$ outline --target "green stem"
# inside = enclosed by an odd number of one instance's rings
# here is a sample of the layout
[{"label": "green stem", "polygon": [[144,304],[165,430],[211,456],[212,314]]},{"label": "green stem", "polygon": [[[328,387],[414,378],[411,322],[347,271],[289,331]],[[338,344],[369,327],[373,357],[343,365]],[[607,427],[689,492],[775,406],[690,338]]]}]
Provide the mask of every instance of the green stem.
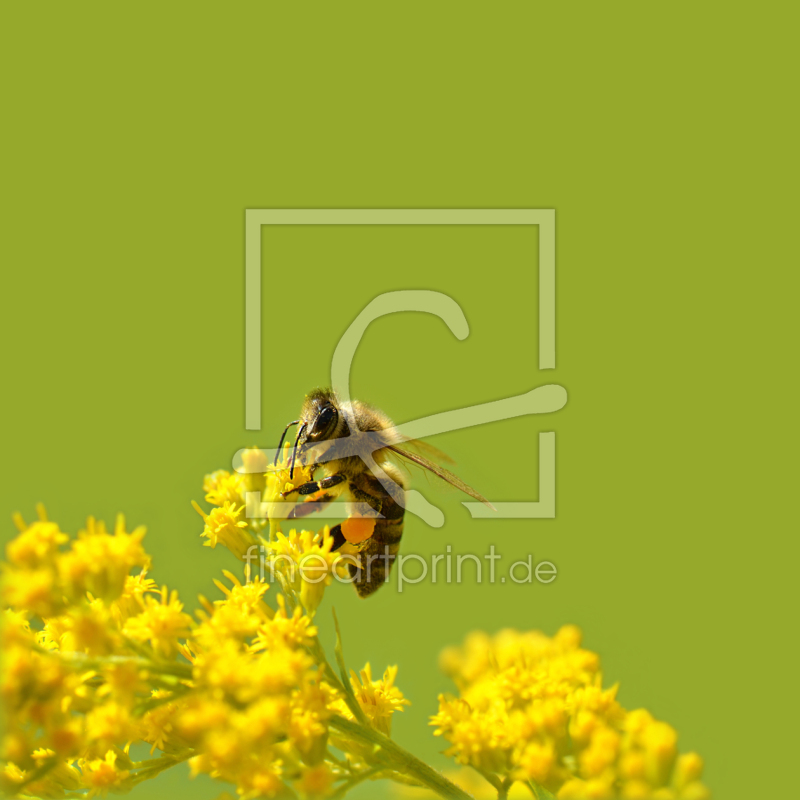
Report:
[{"label": "green stem", "polygon": [[502,788],[502,782],[500,778],[493,774],[485,771],[474,765],[471,765],[473,769],[492,785],[499,794]]},{"label": "green stem", "polygon": [[[341,693],[343,698],[349,709],[359,723],[368,728],[369,723],[362,709],[353,695],[351,687],[347,687],[339,678],[333,669],[327,661],[323,661],[324,668],[326,677],[336,690]],[[350,688],[350,693],[346,690]]]},{"label": "green stem", "polygon": [[333,752],[328,747],[326,754],[326,759],[332,763],[337,765],[343,772],[348,773],[352,775],[352,770],[351,766],[335,756]]},{"label": "green stem", "polygon": [[374,767],[374,768],[366,770],[354,776],[341,786],[331,795],[329,800],[339,800],[343,797],[353,788],[357,785],[382,771],[383,767]]},{"label": "green stem", "polygon": [[134,763],[131,768],[136,770],[131,782],[135,784],[153,777],[163,771],[177,764],[187,760],[197,753],[190,749],[181,754],[167,755]]},{"label": "green stem", "polygon": [[369,728],[369,723],[363,710],[356,699],[345,672],[345,667],[341,651],[338,624],[336,622],[337,642],[337,660],[342,671],[341,681],[328,661],[318,636],[314,637],[313,642],[309,649],[312,656],[323,669],[327,679],[342,696],[351,712],[359,723]]},{"label": "green stem", "polygon": [[350,737],[380,748],[386,759],[398,773],[410,776],[429,788],[441,797],[459,800],[471,800],[470,796],[434,769],[398,745],[392,740],[373,728],[369,728],[335,714],[330,720],[330,726]]},{"label": "green stem", "polygon": [[36,647],[37,651],[60,659],[81,669],[94,670],[106,666],[129,664],[141,669],[186,680],[192,678],[192,666],[188,664],[181,664],[177,662],[161,662],[138,656],[113,655],[109,656],[91,656],[84,653],[73,651],[54,651]]},{"label": "green stem", "polygon": [[536,800],[555,800],[555,796],[533,780],[529,780],[526,784]]},{"label": "green stem", "polygon": [[141,701],[134,706],[132,713],[134,717],[140,717],[160,706],[177,700],[184,696],[192,690],[188,687],[179,685],[170,690],[171,694],[165,697],[151,697]]}]

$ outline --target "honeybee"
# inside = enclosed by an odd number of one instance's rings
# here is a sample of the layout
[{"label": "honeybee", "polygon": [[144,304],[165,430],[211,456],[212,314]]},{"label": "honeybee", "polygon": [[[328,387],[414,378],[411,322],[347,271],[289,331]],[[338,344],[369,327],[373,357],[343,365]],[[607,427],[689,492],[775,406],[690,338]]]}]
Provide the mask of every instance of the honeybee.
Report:
[{"label": "honeybee", "polygon": [[[389,457],[397,457],[418,465],[493,509],[491,503],[449,471],[408,448],[424,449],[444,460],[452,460],[429,445],[402,436],[384,412],[361,401],[340,402],[332,389],[316,389],[306,396],[299,418],[286,425],[278,447],[280,453],[289,428],[299,424],[290,463],[292,476],[296,462],[312,470],[312,477],[318,468],[324,476],[295,487],[283,495],[313,496],[314,509],[345,494],[367,512],[332,527],[333,549],[349,554],[348,568],[359,597],[369,596],[385,583],[398,552],[403,530],[407,481],[403,472]],[[295,507],[292,517],[305,516],[305,510],[302,504]],[[376,521],[373,530],[369,515]]]}]

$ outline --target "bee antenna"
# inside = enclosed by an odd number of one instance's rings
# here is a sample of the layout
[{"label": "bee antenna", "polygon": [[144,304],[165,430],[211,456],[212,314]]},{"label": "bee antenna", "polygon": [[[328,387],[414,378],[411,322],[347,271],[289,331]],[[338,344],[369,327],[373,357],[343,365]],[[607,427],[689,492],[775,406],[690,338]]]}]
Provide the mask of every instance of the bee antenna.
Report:
[{"label": "bee antenna", "polygon": [[275,458],[274,465],[277,465],[283,444],[289,428],[294,425],[298,424],[301,420],[296,420],[289,423],[284,430],[282,435],[277,449]]},{"label": "bee antenna", "polygon": [[307,426],[305,422],[300,428],[297,435],[294,446],[292,457],[290,472],[290,479],[293,479],[293,474],[299,440],[301,437]]}]

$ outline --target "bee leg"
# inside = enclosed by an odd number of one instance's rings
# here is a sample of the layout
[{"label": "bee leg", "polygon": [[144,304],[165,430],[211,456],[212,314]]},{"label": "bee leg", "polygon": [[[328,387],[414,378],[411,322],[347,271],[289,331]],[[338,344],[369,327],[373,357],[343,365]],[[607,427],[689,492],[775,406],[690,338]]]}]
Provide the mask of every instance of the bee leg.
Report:
[{"label": "bee leg", "polygon": [[351,482],[348,487],[351,495],[356,500],[367,505],[379,514],[380,514],[382,503],[382,497],[378,493],[373,494],[366,491],[358,484]]},{"label": "bee leg", "polygon": [[338,524],[329,529],[334,542],[330,552],[334,552],[341,548],[345,543],[346,539],[341,529],[341,524]]},{"label": "bee leg", "polygon": [[331,502],[335,498],[330,494],[324,494],[313,501],[300,504],[294,507],[289,514],[289,519],[292,519],[304,517],[319,510],[321,505]]},{"label": "bee leg", "polygon": [[312,481],[301,485],[288,492],[281,493],[281,497],[285,497],[290,494],[297,493],[301,495],[305,495],[312,494],[318,491],[330,489],[346,480],[344,475],[338,474],[324,478],[319,481]]}]

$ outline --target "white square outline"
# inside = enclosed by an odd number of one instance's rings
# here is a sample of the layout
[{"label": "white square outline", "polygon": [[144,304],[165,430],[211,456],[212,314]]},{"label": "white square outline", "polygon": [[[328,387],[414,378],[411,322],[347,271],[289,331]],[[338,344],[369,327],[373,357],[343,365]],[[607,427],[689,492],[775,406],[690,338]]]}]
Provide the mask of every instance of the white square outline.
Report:
[{"label": "white square outline", "polygon": [[[245,426],[247,430],[261,430],[261,228],[265,225],[538,225],[539,311],[539,370],[555,369],[555,209],[245,209]],[[493,512],[480,503],[464,502],[473,517],[555,518],[555,431],[539,432],[539,501],[496,503],[497,511]]]}]

